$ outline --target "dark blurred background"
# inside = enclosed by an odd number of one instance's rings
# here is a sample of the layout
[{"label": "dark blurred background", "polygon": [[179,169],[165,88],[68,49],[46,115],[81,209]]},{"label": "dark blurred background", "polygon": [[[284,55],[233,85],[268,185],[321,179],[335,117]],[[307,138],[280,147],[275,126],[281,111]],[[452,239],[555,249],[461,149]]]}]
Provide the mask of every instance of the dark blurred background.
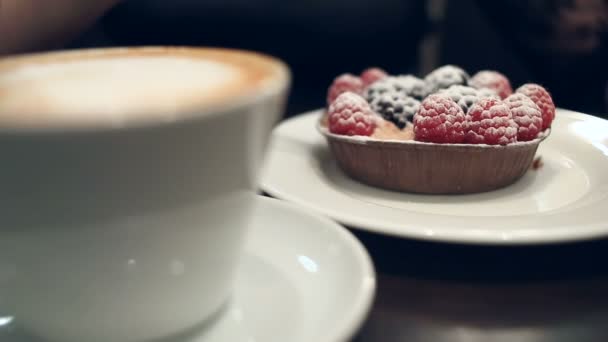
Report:
[{"label": "dark blurred background", "polygon": [[74,43],[74,47],[165,44],[172,45],[201,45],[231,47],[257,50],[282,58],[291,66],[294,77],[292,93],[288,106],[287,116],[323,106],[328,85],[337,74],[345,72],[357,73],[367,66],[377,65],[392,73],[414,73],[422,76],[437,66],[448,63],[460,65],[472,74],[481,69],[495,69],[507,74],[515,87],[524,82],[542,83],[552,93],[558,106],[605,117],[608,106],[608,0],[602,0],[361,0],[170,0],[126,0],[105,16],[96,27]]}]

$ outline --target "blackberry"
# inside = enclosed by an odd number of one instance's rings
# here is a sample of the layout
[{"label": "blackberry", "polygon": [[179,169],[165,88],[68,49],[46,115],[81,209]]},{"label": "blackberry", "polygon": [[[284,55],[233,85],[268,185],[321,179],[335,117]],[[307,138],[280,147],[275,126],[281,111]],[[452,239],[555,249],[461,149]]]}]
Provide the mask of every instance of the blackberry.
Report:
[{"label": "blackberry", "polygon": [[438,93],[447,95],[449,97],[461,107],[464,113],[467,113],[468,109],[476,102],[480,99],[486,97],[494,97],[499,99],[495,92],[487,88],[477,89],[468,86],[458,85],[453,85],[446,89],[441,89]]},{"label": "blackberry", "polygon": [[371,103],[372,110],[381,116],[386,120],[391,122],[401,129],[405,127],[408,121],[412,123],[415,113],[419,110],[420,102],[412,97],[404,95],[403,93],[394,92],[392,93],[384,93],[375,97],[375,98]]},{"label": "blackberry", "polygon": [[448,88],[439,90],[439,93],[447,95],[449,97],[461,107],[465,114],[471,106],[479,99],[477,90],[471,87],[460,85],[453,85]]},{"label": "blackberry", "polygon": [[499,99],[501,98],[498,93],[494,90],[489,88],[484,88],[486,87],[482,88],[478,88],[477,90],[479,98],[484,97],[493,97]]},{"label": "blackberry", "polygon": [[436,69],[427,75],[424,80],[427,84],[428,88],[428,93],[430,94],[438,91],[438,90],[447,88],[453,85],[466,85],[470,77],[464,70],[456,66],[450,65],[446,65]]},{"label": "blackberry", "polygon": [[421,100],[427,95],[427,85],[423,80],[411,75],[403,75],[399,76],[393,76],[387,77],[372,84],[367,88],[364,94],[370,104],[374,99],[380,95],[387,93],[391,94],[396,93],[400,93],[406,96]]},{"label": "blackberry", "polygon": [[426,82],[421,79],[411,75],[398,76],[399,82],[403,86],[403,90],[406,94],[408,96],[418,100],[421,100],[427,96],[427,87]]}]

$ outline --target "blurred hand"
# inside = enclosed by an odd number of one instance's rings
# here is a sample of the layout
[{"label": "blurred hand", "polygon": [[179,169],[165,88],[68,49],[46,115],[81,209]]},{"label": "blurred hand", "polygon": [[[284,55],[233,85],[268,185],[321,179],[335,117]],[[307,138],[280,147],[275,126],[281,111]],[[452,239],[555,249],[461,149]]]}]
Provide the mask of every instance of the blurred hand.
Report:
[{"label": "blurred hand", "polygon": [[94,23],[96,19],[121,0],[0,0],[0,55],[26,52],[43,49],[59,47],[68,42]]}]

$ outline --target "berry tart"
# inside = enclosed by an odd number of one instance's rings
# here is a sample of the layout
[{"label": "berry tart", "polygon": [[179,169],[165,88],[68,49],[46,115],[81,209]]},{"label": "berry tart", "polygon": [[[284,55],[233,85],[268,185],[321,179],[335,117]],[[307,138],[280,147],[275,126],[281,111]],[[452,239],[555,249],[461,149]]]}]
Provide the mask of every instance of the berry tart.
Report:
[{"label": "berry tart", "polygon": [[488,191],[512,184],[531,168],[538,145],[550,134],[551,124],[555,116],[555,106],[550,95],[541,85],[526,83],[514,91],[507,77],[497,71],[483,70],[472,76],[458,66],[446,65],[435,70],[422,79],[412,75],[390,75],[378,67],[367,69],[358,76],[350,74],[339,75],[328,89],[328,107],[318,127],[327,140],[333,155],[342,170],[351,177],[366,184],[396,191],[435,194],[462,194]]}]

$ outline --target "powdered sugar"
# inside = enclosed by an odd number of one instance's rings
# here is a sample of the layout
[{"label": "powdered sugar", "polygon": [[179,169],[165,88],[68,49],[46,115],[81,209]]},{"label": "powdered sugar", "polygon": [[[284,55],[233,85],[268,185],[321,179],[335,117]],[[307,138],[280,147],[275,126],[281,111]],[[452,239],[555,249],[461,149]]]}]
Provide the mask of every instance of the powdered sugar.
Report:
[{"label": "powdered sugar", "polygon": [[528,114],[525,114],[521,116],[514,116],[514,118],[520,127],[526,127],[532,125],[534,125],[534,121],[532,119]]},{"label": "powdered sugar", "polygon": [[503,99],[510,95],[513,91],[509,81],[504,75],[498,72],[490,70],[483,70],[474,75],[469,81],[469,85],[476,88],[487,88],[492,89]]},{"label": "powdered sugar", "polygon": [[340,95],[330,106],[330,112],[332,107],[340,106],[343,107],[355,107],[368,105],[364,98],[357,94],[352,92],[345,92]]},{"label": "powdered sugar", "polygon": [[363,83],[364,87],[366,87],[372,84],[389,76],[383,69],[376,67],[370,67],[362,72],[360,76],[361,79]]},{"label": "powdered sugar", "polygon": [[[466,143],[483,144],[512,144],[518,141],[518,135],[536,139],[541,131],[533,108],[526,106],[520,106],[517,113],[511,113],[511,107],[502,101],[499,93],[512,92],[508,79],[498,72],[484,71],[475,75],[475,80],[469,80],[468,74],[460,68],[452,65],[447,65],[434,70],[423,80],[411,75],[389,76],[373,83],[362,92],[373,113],[380,114],[369,117],[353,113],[353,119],[343,124],[361,128],[370,120],[376,125],[388,124],[397,130],[408,126],[407,118],[414,114],[415,137],[418,141],[459,144],[459,132],[471,137]],[[477,115],[466,115],[470,108],[486,99],[481,109],[477,109]],[[360,98],[349,95],[347,102],[356,107],[360,105]],[[426,101],[433,97],[424,107],[413,96],[421,97]],[[502,86],[509,85],[507,90]],[[430,139],[423,138],[426,134]],[[476,87],[467,86],[468,83]],[[431,95],[425,96],[433,91]]]},{"label": "powdered sugar", "polygon": [[496,92],[495,90],[488,88],[478,88],[477,91],[478,97],[481,98],[488,97],[492,97],[498,99],[500,99],[500,97]]},{"label": "powdered sugar", "polygon": [[399,76],[390,76],[374,83],[366,89],[364,94],[366,99],[371,103],[377,96],[385,94],[400,94],[420,100],[424,98],[427,94],[426,90],[427,88],[426,84],[423,80],[411,75],[403,75]]},{"label": "powdered sugar", "polygon": [[424,108],[431,116],[439,115],[436,113],[441,113],[442,118],[444,117],[456,119],[463,115],[462,111],[458,110],[458,108],[451,105],[450,101],[445,101],[450,99],[449,97],[438,94],[432,94],[423,102]]},{"label": "powdered sugar", "polygon": [[485,98],[480,100],[472,106],[466,116],[468,128],[467,129],[466,141],[475,144],[483,143],[488,144],[499,144],[503,145],[517,141],[517,125],[508,106],[502,101],[492,98]]},{"label": "powdered sugar", "polygon": [[332,133],[351,135],[371,135],[376,125],[375,117],[368,103],[361,96],[351,92],[345,92],[340,95],[333,101],[328,110],[329,122],[329,128]]},{"label": "powdered sugar", "polygon": [[327,103],[330,104],[341,94],[348,91],[353,92],[360,95],[363,91],[364,86],[362,80],[358,77],[354,75],[346,73],[339,76],[335,78],[333,82],[330,86],[328,90],[327,97]]},{"label": "powdered sugar", "polygon": [[[320,120],[317,126],[317,130],[323,135],[330,138],[358,144],[372,144],[376,145],[381,144],[393,145],[398,144],[410,144],[426,146],[441,146],[445,148],[450,148],[452,147],[461,149],[463,148],[480,151],[497,149],[512,148],[520,148],[539,143],[550,135],[550,129],[546,131],[541,132],[536,139],[529,141],[519,141],[513,142],[503,145],[474,144],[460,143],[455,143],[449,144],[417,141],[408,135],[402,133],[407,131],[407,127],[403,130],[394,129],[399,134],[385,134],[378,127],[371,136],[362,136],[358,135],[350,136],[339,134],[335,134],[330,131]],[[387,122],[381,119],[385,125]],[[391,127],[393,125],[388,123]]]},{"label": "powdered sugar", "polygon": [[414,117],[414,125],[415,139],[419,141],[423,141],[441,143],[459,143],[464,141],[465,129],[465,115],[461,108],[452,100],[448,96],[440,94],[432,94],[423,101],[418,112]]},{"label": "powdered sugar", "polygon": [[447,88],[453,85],[466,85],[470,76],[463,69],[453,65],[446,65],[436,69],[427,75],[424,80],[427,84],[427,93],[433,93],[441,89]]},{"label": "powdered sugar", "polygon": [[458,85],[453,85],[448,88],[440,90],[439,93],[443,94],[448,96],[460,106],[463,110],[466,113],[471,106],[481,98],[488,97],[494,97],[498,98],[495,92],[489,89],[485,88],[483,90],[479,90],[468,86]]},{"label": "powdered sugar", "polygon": [[386,120],[390,121],[400,128],[404,128],[408,121],[411,121],[418,110],[420,105],[419,101],[411,97],[398,93],[392,92],[394,93],[385,93],[378,96],[370,103],[372,110]]},{"label": "powdered sugar", "polygon": [[372,123],[372,116],[370,115],[365,114],[365,115],[361,112],[356,112],[347,120],[350,120],[356,122]]},{"label": "powdered sugar", "polygon": [[540,109],[530,98],[525,95],[520,93],[516,93],[511,95],[505,99],[505,103],[511,110],[513,117],[519,128],[518,131],[518,140],[525,141],[531,140],[536,138],[542,129],[542,114]]},{"label": "powdered sugar", "polygon": [[541,112],[542,118],[542,128],[543,130],[550,127],[553,120],[555,116],[555,106],[552,99],[550,94],[541,86],[537,84],[528,83],[530,84],[525,84],[518,88],[516,92],[523,94],[527,96],[537,105]]}]

